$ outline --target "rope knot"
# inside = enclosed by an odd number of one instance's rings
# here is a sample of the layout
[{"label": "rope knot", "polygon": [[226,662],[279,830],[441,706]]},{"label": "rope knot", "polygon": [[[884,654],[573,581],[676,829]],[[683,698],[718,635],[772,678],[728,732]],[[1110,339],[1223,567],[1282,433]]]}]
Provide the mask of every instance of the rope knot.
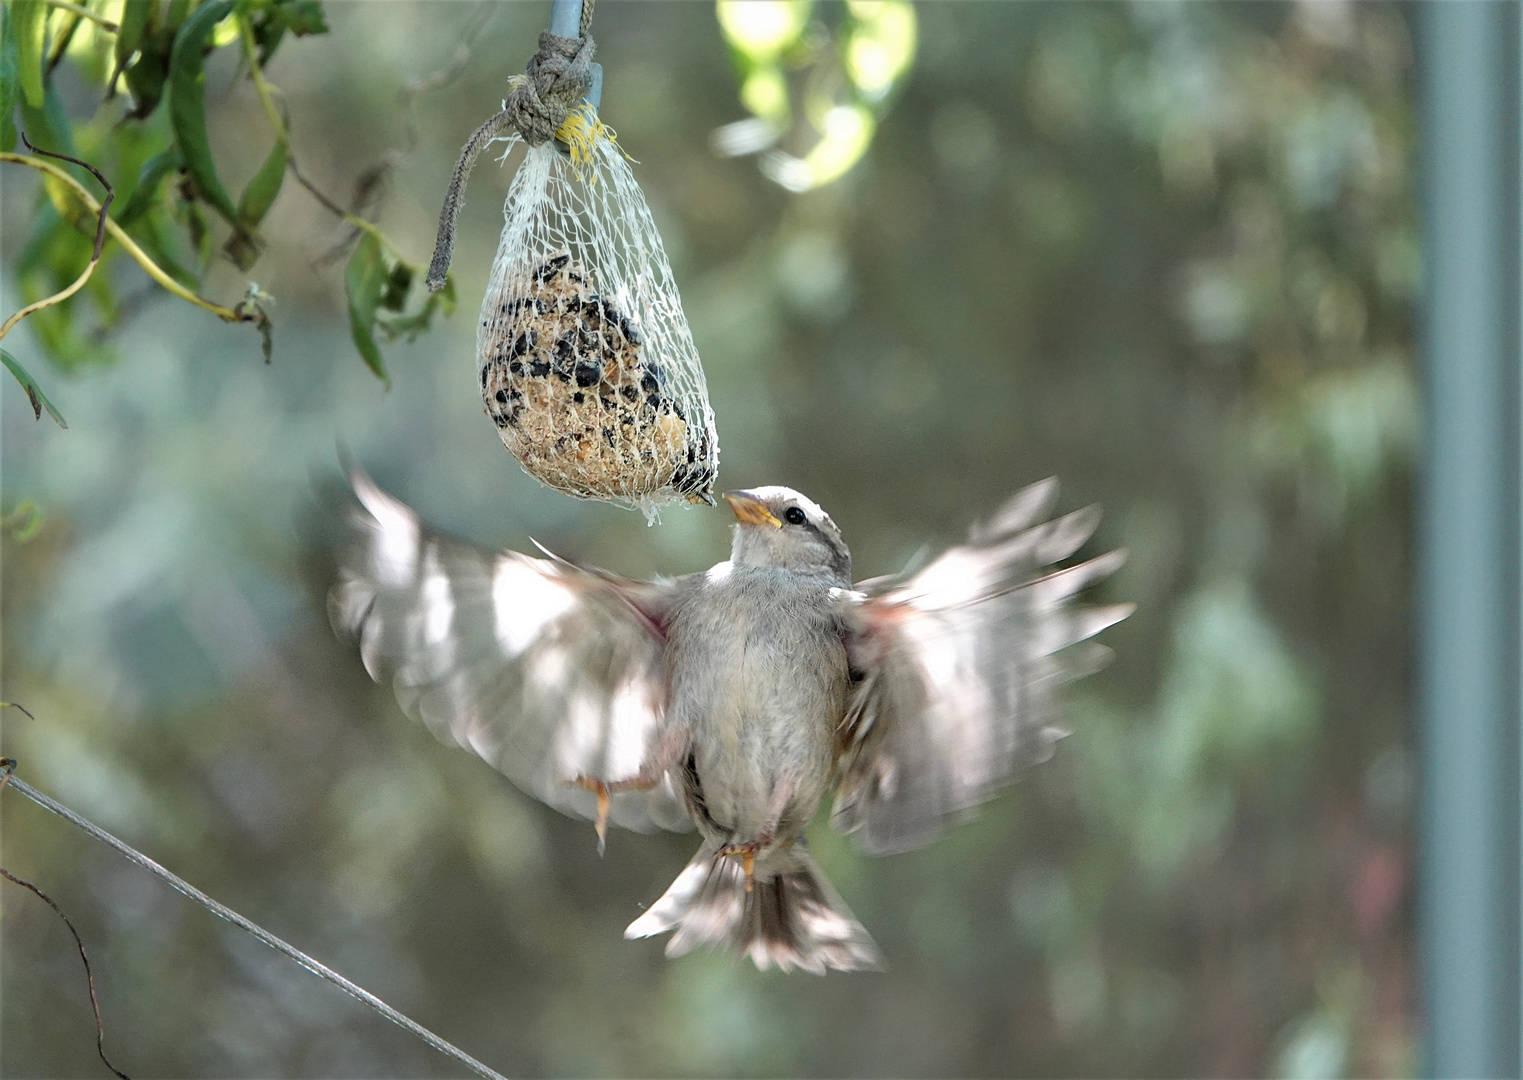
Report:
[{"label": "rope knot", "polygon": [[539,50],[528,61],[524,77],[516,79],[501,111],[483,124],[470,138],[458,159],[441,211],[436,246],[426,279],[427,288],[436,292],[444,286],[453,251],[455,233],[466,181],[478,155],[494,139],[515,129],[528,145],[537,147],[554,138],[572,110],[591,88],[595,42],[587,31],[594,0],[582,0],[581,37],[566,37],[546,31],[539,36]]},{"label": "rope knot", "polygon": [[508,95],[504,111],[506,117],[530,146],[538,146],[551,139],[564,123],[570,110],[585,96],[591,85],[591,67],[596,45],[590,36],[578,38],[561,36],[545,31],[539,37],[539,49],[528,62],[524,80]]}]

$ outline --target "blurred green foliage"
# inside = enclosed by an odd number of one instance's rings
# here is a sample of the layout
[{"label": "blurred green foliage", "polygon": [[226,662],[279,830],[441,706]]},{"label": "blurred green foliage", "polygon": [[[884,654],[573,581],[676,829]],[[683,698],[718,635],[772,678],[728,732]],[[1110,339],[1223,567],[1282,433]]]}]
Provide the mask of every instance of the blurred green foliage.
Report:
[{"label": "blurred green foliage", "polygon": [[[291,154],[288,116],[262,71],[284,41],[328,33],[322,6],[315,0],[96,0],[64,7],[41,0],[6,0],[0,39],[0,151],[16,146],[16,114],[38,148],[85,159],[106,173],[119,199],[113,216],[158,268],[191,293],[201,289],[211,272],[219,231],[208,211],[227,228],[219,249],[237,271],[250,272],[265,250],[260,228],[291,173],[331,212],[353,228],[347,244],[368,233],[369,245],[358,245],[350,278],[364,279],[368,266],[384,262],[406,286],[388,293],[388,310],[399,312],[408,306],[414,272],[376,228],[353,211],[346,210],[304,180]],[[84,290],[31,314],[32,330],[51,364],[62,371],[116,362],[108,337],[127,311],[121,292],[138,284],[114,243]],[[29,237],[12,268],[28,305],[59,293],[83,273],[92,253],[93,221],[66,187],[50,177],[43,184]],[[241,120],[213,133],[207,122],[207,70],[225,52],[239,57],[234,80],[248,79],[256,88],[266,116],[260,126]],[[274,142],[235,199],[224,179],[226,165],[212,143],[234,143],[239,150],[266,137],[257,126],[272,129]],[[222,318],[255,322],[269,359],[271,336],[263,291],[248,283],[237,307],[219,306]],[[358,308],[371,316],[354,335],[363,360],[385,381],[384,367],[375,339],[375,304]],[[407,332],[426,330],[436,312],[451,306],[449,297],[416,299]]]},{"label": "blurred green foliage", "polygon": [[[1020,484],[1057,473],[1067,508],[1098,500],[1108,510],[1095,550],[1125,544],[1133,556],[1101,599],[1138,601],[1136,616],[1106,634],[1118,662],[1072,689],[1060,754],[934,847],[873,861],[818,826],[818,859],[889,956],[886,976],[783,978],[705,954],[672,962],[619,932],[688,859],[692,837],[615,835],[599,861],[591,830],[530,802],[479,762],[407,722],[327,628],[321,602],[331,571],[309,473],[332,473],[335,439],[435,524],[479,541],[524,548],[531,534],[562,554],[631,574],[695,570],[724,555],[722,511],[672,510],[660,525],[544,491],[517,471],[479,410],[470,319],[388,349],[389,394],[347,354],[355,296],[382,318],[397,263],[346,288],[324,259],[350,232],[315,203],[277,198],[261,222],[261,283],[281,301],[275,364],[249,363],[246,336],[183,304],[115,299],[115,365],[73,362],[50,390],[72,427],[37,425],[18,385],[0,387],[4,418],[3,694],[37,716],[1,715],[0,746],[25,777],[509,1075],[1407,1076],[1416,1071],[1410,934],[1409,485],[1418,425],[1411,322],[1420,271],[1415,226],[1411,51],[1405,8],[1376,4],[937,4],[918,7],[913,60],[860,163],[836,182],[796,195],[710,147],[710,133],[735,119],[736,64],[713,7],[650,3],[600,6],[593,27],[606,73],[602,112],[632,156],[672,258],[719,419],[726,486],[786,482],[818,499],[843,527],[863,576],[896,570],[925,543],[945,544]],[[405,1035],[23,802],[3,798],[6,866],[57,898],[91,946],[113,1059],[130,1074],[439,1075],[444,1063]],[[403,250],[426,250],[458,145],[496,101],[545,20],[540,5],[505,5],[474,40],[457,82],[403,107],[396,90],[456,57],[469,7],[330,4],[327,37],[282,38],[269,68],[291,111],[290,152],[327,189],[418,135],[366,211]],[[76,955],[50,911],[4,893],[0,1067],[10,1076],[80,1075],[96,1067]],[[6,291],[70,281],[84,238],[38,185],[9,174],[0,201]],[[206,58],[206,114],[219,176],[255,176],[270,150],[264,105],[227,46]],[[115,178],[138,174],[173,142],[160,109],[113,149],[65,63],[52,94],[87,157]],[[475,176],[454,265],[465,297],[482,294],[502,223],[490,170]],[[74,254],[50,277],[22,269],[38,230],[68,231]],[[5,343],[32,372],[56,349],[40,316]],[[163,165],[159,219],[189,248],[176,171]],[[838,41],[845,9],[817,4],[800,34]],[[197,281],[237,293],[242,280],[215,258]]]}]

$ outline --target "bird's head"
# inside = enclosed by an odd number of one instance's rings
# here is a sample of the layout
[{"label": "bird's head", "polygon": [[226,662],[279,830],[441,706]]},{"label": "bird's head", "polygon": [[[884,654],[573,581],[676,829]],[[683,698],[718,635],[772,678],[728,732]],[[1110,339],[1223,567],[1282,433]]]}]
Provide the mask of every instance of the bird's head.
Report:
[{"label": "bird's head", "polygon": [[750,565],[827,573],[834,579],[833,583],[848,586],[851,580],[850,553],[835,523],[814,501],[789,488],[778,485],[727,492],[723,496],[737,517],[732,544],[732,564],[739,566]]}]

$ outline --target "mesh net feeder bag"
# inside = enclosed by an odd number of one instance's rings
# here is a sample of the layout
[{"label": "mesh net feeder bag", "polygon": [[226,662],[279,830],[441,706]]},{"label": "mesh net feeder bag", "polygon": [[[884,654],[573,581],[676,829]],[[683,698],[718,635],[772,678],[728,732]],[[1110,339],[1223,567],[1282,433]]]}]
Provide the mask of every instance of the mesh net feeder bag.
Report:
[{"label": "mesh net feeder bag", "polygon": [[457,164],[441,215],[439,239],[428,279],[431,288],[443,287],[467,176],[477,156],[493,142],[505,142],[504,159],[520,141],[528,144],[505,201],[505,222],[481,309],[477,342],[479,382],[486,410],[507,449],[533,478],[570,496],[610,501],[654,514],[661,506],[679,500],[710,503],[718,464],[718,443],[701,366],[659,234],[625,155],[586,97],[594,84],[593,41],[585,32],[590,2],[583,11],[580,37],[544,33],[525,74],[512,79],[504,109],[474,133]]}]

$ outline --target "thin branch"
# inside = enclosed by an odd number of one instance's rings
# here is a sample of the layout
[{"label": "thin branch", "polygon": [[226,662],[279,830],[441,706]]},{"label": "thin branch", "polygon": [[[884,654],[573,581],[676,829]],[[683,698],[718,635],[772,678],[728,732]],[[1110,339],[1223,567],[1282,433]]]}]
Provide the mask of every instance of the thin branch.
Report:
[{"label": "thin branch", "polygon": [[238,23],[245,56],[250,66],[250,76],[261,104],[279,141],[286,144],[289,162],[289,135],[287,123],[276,108],[273,99],[273,94],[279,92],[265,78],[258,60],[257,46],[250,21],[245,16],[238,16]]},{"label": "thin branch", "polygon": [[262,107],[279,141],[286,146],[287,167],[294,178],[328,211],[355,229],[372,235],[387,252],[416,273],[419,267],[406,259],[386,235],[373,223],[339,206],[301,172],[290,144],[289,124],[278,108],[273,98],[282,92],[266,79],[258,59],[258,52],[251,25],[246,18],[240,17],[239,24],[244,53],[250,69],[250,77]]},{"label": "thin branch", "polygon": [[[97,1035],[97,1050],[101,1060],[112,1073],[121,1080],[131,1080],[128,1076],[114,1066],[104,1053],[102,1020],[92,971],[86,949],[78,932],[57,903],[35,885],[14,875],[0,866],[0,876],[31,891],[49,905],[65,924],[75,941],[85,970]],[[10,773],[8,769],[0,786],[9,781]]]},{"label": "thin branch", "polygon": [[[190,291],[174,279],[146,254],[115,220],[107,217],[105,221],[108,234],[119,243],[156,283],[177,297],[204,309],[228,322],[256,321],[252,313],[241,313],[231,308],[217,304]],[[99,213],[100,205],[73,176],[48,162],[14,152],[0,152],[0,162],[8,162],[24,165],[51,176],[68,186],[92,213]]]},{"label": "thin branch", "polygon": [[66,161],[86,169],[95,176],[106,192],[106,196],[99,208],[99,216],[92,258],[97,261],[100,257],[105,237],[107,214],[108,209],[114,198],[114,187],[97,168],[85,161],[63,154],[41,149],[32,144],[24,131],[19,133],[23,144],[34,153],[59,160]]},{"label": "thin branch", "polygon": [[98,221],[92,256],[81,274],[68,286],[52,295],[25,306],[0,325],[0,341],[20,322],[31,314],[64,301],[79,291],[91,277],[100,260],[106,232],[108,208],[114,199],[114,188],[99,170],[85,161],[65,155],[42,150],[32,145],[23,130],[21,137],[23,144],[34,153],[69,162],[89,170],[104,187],[106,194],[98,209]]},{"label": "thin branch", "polygon": [[49,5],[63,10],[96,23],[111,33],[118,33],[120,29],[118,25],[78,4],[63,0],[45,0]]}]

